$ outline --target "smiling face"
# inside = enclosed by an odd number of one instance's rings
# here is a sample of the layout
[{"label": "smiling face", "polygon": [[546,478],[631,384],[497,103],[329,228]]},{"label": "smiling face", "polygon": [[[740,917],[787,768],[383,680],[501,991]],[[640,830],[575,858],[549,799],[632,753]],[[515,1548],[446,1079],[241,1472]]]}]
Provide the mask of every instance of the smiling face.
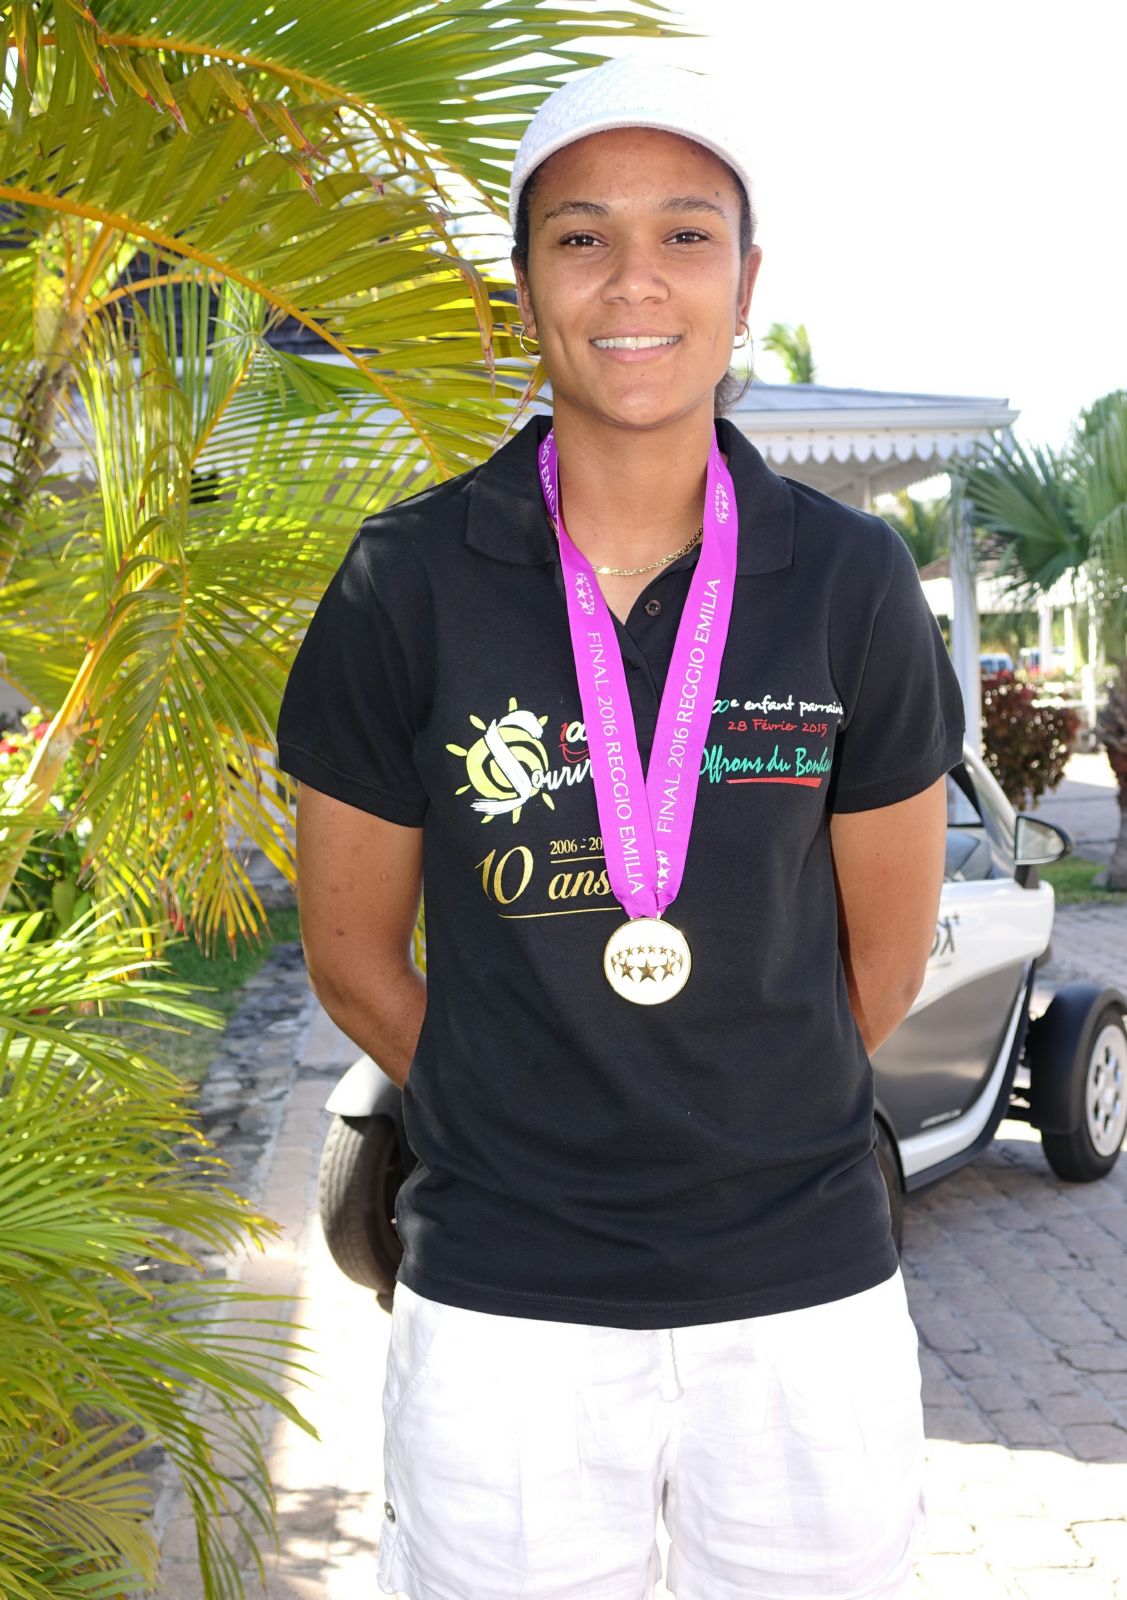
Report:
[{"label": "smiling face", "polygon": [[740,189],[725,163],[709,149],[678,134],[647,128],[624,128],[591,134],[554,152],[537,171],[529,202],[529,249],[526,273],[513,255],[520,312],[528,332],[537,338],[556,406],[573,406],[609,423],[646,428],[656,427],[701,408],[711,417],[715,387],[728,369],[735,337],[747,315],[762,252],[755,244],[740,262]]}]

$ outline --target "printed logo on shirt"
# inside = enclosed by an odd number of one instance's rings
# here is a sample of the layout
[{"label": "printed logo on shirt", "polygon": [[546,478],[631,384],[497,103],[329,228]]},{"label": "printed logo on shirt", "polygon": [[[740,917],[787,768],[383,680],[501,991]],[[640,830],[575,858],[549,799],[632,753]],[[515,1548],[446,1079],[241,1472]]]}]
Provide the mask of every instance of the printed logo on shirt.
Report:
[{"label": "printed logo on shirt", "polygon": [[[769,783],[822,787],[830,770],[833,721],[844,712],[838,701],[779,698],[763,691],[738,699],[733,693],[713,702],[712,731],[721,737],[705,747],[699,777],[703,785]],[[554,795],[590,780],[591,765],[584,722],[578,717],[560,722],[553,746],[559,756],[550,756],[543,734],[549,718],[524,709],[510,696],[506,713],[487,722],[474,714],[467,719],[481,735],[468,747],[450,741],[445,748],[465,764],[466,782],[456,789],[457,795],[476,794],[470,803],[484,824],[506,814],[517,824],[524,808],[538,799],[559,816]],[[472,866],[481,875],[482,890],[502,917],[542,917],[602,911],[621,913],[608,881],[601,834],[579,832],[560,815],[552,839],[498,844]]]},{"label": "printed logo on shirt", "polygon": [[[699,777],[709,784],[775,783],[820,789],[831,769],[831,721],[844,713],[839,701],[797,700],[792,690],[784,700],[763,692],[756,698],[720,697],[713,704],[713,728],[721,737],[705,746]],[[445,748],[464,762],[467,781],[454,791],[459,795],[474,791],[476,797],[470,803],[484,823],[505,815],[518,824],[524,807],[539,798],[550,810],[555,810],[554,792],[589,779],[590,765],[585,728],[581,718],[561,723],[558,740],[560,764],[553,767],[542,734],[549,718],[520,707],[516,698],[510,696],[506,713],[487,722],[472,713],[468,720],[481,734],[469,747],[451,741]]]},{"label": "printed logo on shirt", "polygon": [[460,795],[474,789],[479,797],[471,802],[472,808],[481,813],[483,824],[497,816],[508,815],[517,824],[524,806],[539,797],[549,809],[556,809],[551,791],[583,780],[590,772],[590,760],[550,771],[548,754],[540,734],[548,718],[519,708],[515,697],[509,697],[508,713],[487,723],[473,714],[468,720],[483,733],[469,748],[449,742],[446,750],[465,760],[468,781],[454,792]]},{"label": "printed logo on shirt", "polygon": [[784,701],[766,693],[757,698],[721,697],[714,702],[713,714],[727,738],[705,746],[700,776],[713,784],[775,783],[820,788],[832,767],[829,717],[840,718],[844,711],[840,701],[796,701],[792,691]]}]

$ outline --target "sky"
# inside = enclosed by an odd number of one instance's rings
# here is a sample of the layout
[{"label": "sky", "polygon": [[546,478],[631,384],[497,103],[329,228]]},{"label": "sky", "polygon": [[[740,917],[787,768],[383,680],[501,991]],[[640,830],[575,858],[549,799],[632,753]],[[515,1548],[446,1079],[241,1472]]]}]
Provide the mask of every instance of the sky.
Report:
[{"label": "sky", "polygon": [[1127,382],[1127,182],[1123,76],[1127,52],[1127,5],[1121,0],[944,0],[774,0],[682,0],[678,11],[701,39],[632,42],[671,61],[727,75],[745,106],[761,264],[751,305],[756,375],[764,381],[787,381],[779,359],[757,348],[772,321],[807,324],[818,381],[837,386],[998,397],[1020,410],[1014,433],[1026,441],[1061,446],[1080,407]]}]

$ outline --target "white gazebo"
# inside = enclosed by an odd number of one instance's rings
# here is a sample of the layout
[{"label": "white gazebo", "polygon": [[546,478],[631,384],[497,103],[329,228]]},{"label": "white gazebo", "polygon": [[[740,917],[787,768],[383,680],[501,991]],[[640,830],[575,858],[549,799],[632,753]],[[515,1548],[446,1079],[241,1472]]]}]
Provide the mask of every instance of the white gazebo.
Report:
[{"label": "white gazebo", "polygon": [[[1009,430],[1020,413],[1001,398],[836,388],[815,384],[772,384],[753,382],[729,415],[777,471],[867,511],[877,495],[896,491],[948,470],[952,462]],[[951,615],[951,653],[964,698],[968,742],[981,749],[981,712],[978,610],[972,524],[966,507],[953,504],[950,565],[942,609],[929,594],[931,609]]]}]

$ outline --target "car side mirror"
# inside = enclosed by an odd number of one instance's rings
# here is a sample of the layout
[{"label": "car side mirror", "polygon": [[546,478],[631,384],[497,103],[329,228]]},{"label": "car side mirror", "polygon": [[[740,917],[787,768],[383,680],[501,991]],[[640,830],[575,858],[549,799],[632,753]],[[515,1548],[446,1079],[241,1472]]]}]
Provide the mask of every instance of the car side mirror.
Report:
[{"label": "car side mirror", "polygon": [[1015,863],[1017,867],[1036,867],[1059,860],[1073,851],[1074,843],[1072,836],[1063,828],[1058,825],[1020,812],[1015,819],[1014,837]]}]

